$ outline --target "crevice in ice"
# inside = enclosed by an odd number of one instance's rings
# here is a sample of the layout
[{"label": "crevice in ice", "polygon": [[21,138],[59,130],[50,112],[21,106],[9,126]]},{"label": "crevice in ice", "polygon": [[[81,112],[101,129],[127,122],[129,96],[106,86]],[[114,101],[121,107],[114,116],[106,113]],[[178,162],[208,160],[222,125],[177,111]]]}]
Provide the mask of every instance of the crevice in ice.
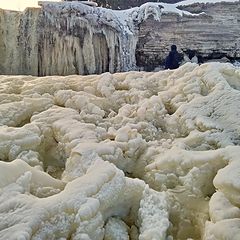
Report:
[{"label": "crevice in ice", "polygon": [[173,105],[169,102],[165,102],[164,104],[165,108],[166,109],[168,114],[171,115],[175,113],[176,111],[177,110],[173,107],[175,106],[171,106]]},{"label": "crevice in ice", "polygon": [[197,198],[189,192],[183,191],[184,192],[179,191],[179,193],[175,192],[175,193],[170,191],[169,195],[170,213],[169,218],[171,225],[168,231],[169,235],[173,236],[173,239],[183,240],[188,239],[200,239],[202,238],[205,221],[209,220],[208,207],[208,200],[203,198]]},{"label": "crevice in ice", "polygon": [[29,118],[25,119],[23,119],[25,120],[21,122],[17,125],[14,127],[20,128],[18,127],[23,127],[25,125],[30,123],[31,115]]}]

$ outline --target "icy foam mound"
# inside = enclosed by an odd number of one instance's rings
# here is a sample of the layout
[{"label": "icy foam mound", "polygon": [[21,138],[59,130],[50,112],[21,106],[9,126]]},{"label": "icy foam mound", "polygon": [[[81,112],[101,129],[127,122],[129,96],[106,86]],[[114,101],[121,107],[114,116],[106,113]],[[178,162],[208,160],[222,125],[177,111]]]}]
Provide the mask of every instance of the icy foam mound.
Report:
[{"label": "icy foam mound", "polygon": [[240,234],[239,225],[240,182],[239,178],[240,134],[240,69],[230,64],[211,63],[202,65],[187,64],[174,71],[168,70],[154,73],[136,72],[85,76],[49,77],[39,78],[24,76],[0,76],[0,160],[0,239],[129,239],[218,239],[222,236],[229,240]]}]

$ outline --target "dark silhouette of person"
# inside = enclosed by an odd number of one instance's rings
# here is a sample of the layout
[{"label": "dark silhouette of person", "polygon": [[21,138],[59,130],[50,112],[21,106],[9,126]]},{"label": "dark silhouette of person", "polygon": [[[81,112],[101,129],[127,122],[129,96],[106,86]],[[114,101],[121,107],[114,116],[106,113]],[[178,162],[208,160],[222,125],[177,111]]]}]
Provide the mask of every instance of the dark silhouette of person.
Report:
[{"label": "dark silhouette of person", "polygon": [[172,45],[171,48],[171,52],[170,50],[169,54],[166,59],[165,64],[165,69],[175,69],[179,67],[181,59],[181,57],[177,50],[177,46],[176,45]]},{"label": "dark silhouette of person", "polygon": [[184,63],[186,62],[190,62],[194,63],[201,64],[204,62],[203,59],[203,58],[199,53],[198,56],[196,50],[187,49],[184,53]]},{"label": "dark silhouette of person", "polygon": [[188,53],[190,61],[193,63],[198,63],[198,61],[199,63],[198,58],[196,54],[196,51],[194,50],[189,50],[189,55]]}]

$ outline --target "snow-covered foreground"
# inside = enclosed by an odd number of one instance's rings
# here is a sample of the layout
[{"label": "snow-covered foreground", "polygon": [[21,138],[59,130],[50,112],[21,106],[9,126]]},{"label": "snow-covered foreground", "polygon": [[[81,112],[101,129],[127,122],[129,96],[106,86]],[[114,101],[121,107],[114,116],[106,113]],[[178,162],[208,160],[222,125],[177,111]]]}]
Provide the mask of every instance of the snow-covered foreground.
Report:
[{"label": "snow-covered foreground", "polygon": [[0,76],[0,83],[0,212],[0,239],[42,239],[118,240],[137,239],[143,240],[172,239],[201,239],[209,240],[222,239],[229,240],[240,239],[240,159],[240,69],[228,64],[210,63],[199,66],[192,64],[186,64],[173,72],[169,70],[155,73],[135,72],[86,76],[48,77],[39,78],[28,76]]}]

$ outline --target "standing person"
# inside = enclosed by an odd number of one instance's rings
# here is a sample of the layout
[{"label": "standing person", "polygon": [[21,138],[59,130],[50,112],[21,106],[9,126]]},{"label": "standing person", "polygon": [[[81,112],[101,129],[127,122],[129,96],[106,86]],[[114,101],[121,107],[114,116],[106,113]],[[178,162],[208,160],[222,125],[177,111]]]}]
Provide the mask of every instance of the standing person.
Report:
[{"label": "standing person", "polygon": [[198,62],[198,57],[196,55],[196,51],[194,50],[190,50],[189,53],[189,58],[192,63],[197,63],[198,64],[199,60]]},{"label": "standing person", "polygon": [[189,62],[194,63],[195,63],[199,64],[200,62],[198,56],[196,55],[196,51],[194,50],[188,49],[184,55],[183,63]]},{"label": "standing person", "polygon": [[172,45],[171,48],[171,52],[170,50],[169,54],[166,59],[165,64],[165,69],[175,69],[179,67],[179,62],[180,64],[181,59],[180,55],[177,50],[177,46],[176,45]]}]

